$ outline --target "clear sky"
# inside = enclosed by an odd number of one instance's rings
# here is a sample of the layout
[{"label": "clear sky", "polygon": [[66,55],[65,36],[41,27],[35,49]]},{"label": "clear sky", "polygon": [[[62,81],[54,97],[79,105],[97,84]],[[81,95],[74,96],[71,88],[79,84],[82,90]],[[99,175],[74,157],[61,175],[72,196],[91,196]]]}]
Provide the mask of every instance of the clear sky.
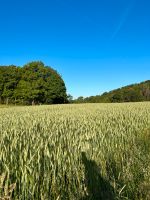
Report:
[{"label": "clear sky", "polygon": [[0,0],[0,65],[13,64],[18,65],[22,65],[28,62],[36,60],[40,60],[56,69],[62,76],[66,84],[67,92],[75,97],[82,96],[87,96],[94,95],[129,84],[139,82],[150,79],[150,0]]}]

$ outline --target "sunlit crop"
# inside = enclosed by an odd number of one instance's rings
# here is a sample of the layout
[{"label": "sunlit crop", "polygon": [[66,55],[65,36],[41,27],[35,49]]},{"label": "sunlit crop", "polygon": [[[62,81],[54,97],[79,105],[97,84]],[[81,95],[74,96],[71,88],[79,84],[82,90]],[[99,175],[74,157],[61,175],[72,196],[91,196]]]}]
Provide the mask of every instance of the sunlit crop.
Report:
[{"label": "sunlit crop", "polygon": [[6,174],[1,186],[0,191],[0,199],[5,199],[4,194],[4,187],[8,188],[12,185],[16,185],[8,196],[15,200],[83,200],[88,200],[92,199],[96,200],[127,199],[143,200],[150,199],[150,125],[150,102],[145,102],[141,103],[107,104],[91,104],[69,105],[19,107],[0,108],[0,175]]}]

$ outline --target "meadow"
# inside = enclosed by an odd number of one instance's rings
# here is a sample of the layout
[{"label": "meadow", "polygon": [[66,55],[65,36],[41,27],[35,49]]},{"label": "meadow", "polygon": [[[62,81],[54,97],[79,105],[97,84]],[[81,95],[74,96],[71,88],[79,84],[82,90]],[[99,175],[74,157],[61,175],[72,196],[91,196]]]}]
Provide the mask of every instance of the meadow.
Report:
[{"label": "meadow", "polygon": [[150,106],[150,102],[142,102],[140,103],[104,104],[55,105],[47,106],[6,107],[0,108],[0,200],[10,199],[17,200],[118,200],[150,200]]}]

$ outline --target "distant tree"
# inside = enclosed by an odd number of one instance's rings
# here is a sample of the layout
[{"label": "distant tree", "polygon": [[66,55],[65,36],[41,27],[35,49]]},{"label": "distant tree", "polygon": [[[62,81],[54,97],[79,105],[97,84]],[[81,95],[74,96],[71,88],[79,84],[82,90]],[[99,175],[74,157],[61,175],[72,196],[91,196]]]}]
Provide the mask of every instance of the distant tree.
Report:
[{"label": "distant tree", "polygon": [[84,98],[79,97],[79,98],[72,101],[75,103],[104,103],[127,102],[150,101],[150,80],[148,80],[146,81],[138,84],[134,84],[127,86],[115,90],[109,91],[111,92],[106,92],[101,95],[92,96]]},{"label": "distant tree", "polygon": [[73,103],[73,96],[69,94],[67,95],[67,99],[69,103]]},{"label": "distant tree", "polygon": [[111,102],[123,102],[122,94],[120,93],[116,93],[112,95],[110,99]]},{"label": "distant tree", "polygon": [[84,98],[85,97],[82,96],[78,97],[75,101],[75,103],[84,103]]}]

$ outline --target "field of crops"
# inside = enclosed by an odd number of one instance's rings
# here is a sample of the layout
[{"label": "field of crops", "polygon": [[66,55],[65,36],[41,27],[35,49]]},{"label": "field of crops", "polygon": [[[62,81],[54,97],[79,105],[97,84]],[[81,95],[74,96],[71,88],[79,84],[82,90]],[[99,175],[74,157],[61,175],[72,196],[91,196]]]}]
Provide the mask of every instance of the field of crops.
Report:
[{"label": "field of crops", "polygon": [[50,106],[14,107],[0,109],[0,199],[4,199],[23,200],[117,200],[125,199],[134,200],[150,200],[150,106],[150,102],[145,103],[103,104],[58,105]]}]

